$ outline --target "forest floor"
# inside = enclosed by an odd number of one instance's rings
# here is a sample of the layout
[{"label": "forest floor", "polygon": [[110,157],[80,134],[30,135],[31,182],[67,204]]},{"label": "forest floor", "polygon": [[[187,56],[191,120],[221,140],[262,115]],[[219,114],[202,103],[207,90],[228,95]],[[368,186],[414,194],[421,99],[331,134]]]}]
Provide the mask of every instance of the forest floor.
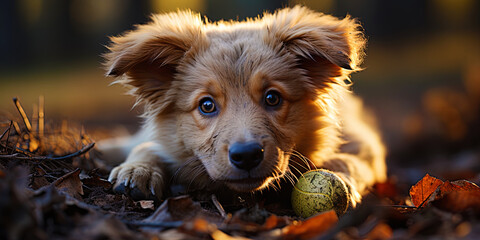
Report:
[{"label": "forest floor", "polygon": [[376,184],[358,207],[341,216],[332,211],[323,212],[306,219],[295,216],[290,204],[291,186],[287,186],[278,191],[265,192],[260,194],[216,195],[209,193],[178,194],[160,202],[148,200],[135,201],[112,190],[112,186],[106,179],[111,168],[98,160],[98,153],[94,148],[97,132],[89,135],[80,127],[64,123],[59,126],[43,126],[43,120],[35,119],[34,127],[27,128],[22,120],[0,122],[0,239],[231,239],[440,239],[480,239],[480,189],[477,185],[480,181],[480,151],[477,145],[469,145],[455,154],[424,154],[425,161],[407,165],[398,163],[404,161],[409,163],[416,150],[390,157],[388,182]]}]

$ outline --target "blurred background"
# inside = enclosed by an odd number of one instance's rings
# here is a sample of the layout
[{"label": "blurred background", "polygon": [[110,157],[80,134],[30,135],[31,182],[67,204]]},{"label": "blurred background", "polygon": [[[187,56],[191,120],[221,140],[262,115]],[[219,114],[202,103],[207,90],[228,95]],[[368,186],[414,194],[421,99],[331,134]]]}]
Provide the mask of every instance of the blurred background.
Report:
[{"label": "blurred background", "polygon": [[73,0],[11,0],[1,2],[0,15],[0,116],[7,118],[18,118],[11,97],[19,97],[28,114],[32,113],[40,95],[45,96],[46,121],[75,121],[92,130],[102,128],[111,129],[124,125],[130,132],[138,128],[138,109],[131,109],[134,99],[123,94],[123,89],[118,86],[108,86],[112,79],[105,78],[101,65],[101,54],[105,52],[109,36],[114,36],[132,28],[134,24],[148,23],[150,14],[188,8],[206,15],[210,20],[231,19],[243,20],[247,17],[255,17],[263,12],[300,3],[313,9],[344,18],[348,14],[356,18],[362,23],[369,41],[364,71],[353,75],[354,89],[377,116],[378,124],[388,147],[390,165],[414,165],[420,162],[446,170],[450,164],[460,164],[469,169],[480,161],[480,0],[410,0],[394,1],[372,0],[262,0]]}]

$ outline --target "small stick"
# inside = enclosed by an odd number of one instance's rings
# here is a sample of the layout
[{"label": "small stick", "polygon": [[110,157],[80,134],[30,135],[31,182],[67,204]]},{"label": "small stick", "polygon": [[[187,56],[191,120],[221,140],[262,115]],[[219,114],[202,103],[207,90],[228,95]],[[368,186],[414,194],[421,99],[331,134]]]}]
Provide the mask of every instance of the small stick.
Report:
[{"label": "small stick", "polygon": [[42,94],[39,98],[38,118],[38,132],[40,137],[43,137],[44,135],[44,101],[44,97]]},{"label": "small stick", "polygon": [[162,228],[177,228],[183,225],[183,221],[162,222],[140,222],[136,221],[134,222],[128,221],[123,222],[128,225],[139,227],[143,227]]},{"label": "small stick", "polygon": [[17,134],[20,135],[21,134],[21,130],[17,122],[13,121],[13,126]]},{"label": "small stick", "polygon": [[1,134],[3,135],[0,135],[0,140],[4,137],[7,132],[9,132],[12,126],[12,122],[10,122],[10,126]]},{"label": "small stick", "polygon": [[87,152],[92,148],[94,147],[95,143],[91,143],[80,150],[71,154],[59,157],[55,157],[37,156],[27,157],[17,156],[20,154],[16,153],[8,155],[0,155],[0,159],[4,159],[25,160],[46,161],[53,161],[64,160],[79,156]]},{"label": "small stick", "polygon": [[8,134],[6,138],[5,146],[5,150],[6,152],[8,151],[7,147],[9,143],[11,133],[11,129],[12,125],[15,127],[14,121],[10,121],[10,124]]},{"label": "small stick", "polygon": [[31,126],[30,122],[27,117],[25,112],[18,99],[16,98],[17,97],[13,98],[14,103],[23,120],[26,127],[29,132],[31,131]]},{"label": "small stick", "polygon": [[400,208],[410,208],[414,209],[418,207],[414,206],[404,205],[385,205],[384,207]]},{"label": "small stick", "polygon": [[214,194],[212,194],[211,198],[213,203],[219,212],[222,217],[225,218],[227,217],[227,215],[223,207],[218,200]]},{"label": "small stick", "polygon": [[32,119],[31,117],[32,122],[32,126],[31,131],[33,132],[37,132],[38,130],[38,118],[39,114],[38,105],[34,103],[32,106]]}]

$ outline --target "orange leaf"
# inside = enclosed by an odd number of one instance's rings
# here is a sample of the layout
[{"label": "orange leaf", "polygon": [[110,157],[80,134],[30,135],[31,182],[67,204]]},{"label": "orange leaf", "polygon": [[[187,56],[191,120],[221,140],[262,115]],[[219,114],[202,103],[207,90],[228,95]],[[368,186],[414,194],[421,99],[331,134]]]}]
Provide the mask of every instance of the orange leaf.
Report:
[{"label": "orange leaf", "polygon": [[427,174],[422,178],[422,179],[413,186],[411,187],[410,192],[410,196],[414,205],[417,207],[420,207],[426,203],[428,198],[435,192],[437,188],[443,184],[443,181],[431,176]]},{"label": "orange leaf", "polygon": [[374,186],[375,192],[381,197],[385,197],[393,199],[394,198],[397,196],[398,196],[398,191],[395,185],[392,180],[391,181],[390,179],[385,182],[381,183],[376,183]]},{"label": "orange leaf", "polygon": [[458,213],[467,211],[468,210],[472,210],[480,214],[480,191],[464,190],[460,190],[452,192],[445,195],[440,199],[431,203],[438,208],[446,211]]},{"label": "orange leaf", "polygon": [[329,210],[331,211],[324,212],[318,215],[311,217],[304,221],[297,224],[293,224],[285,228],[285,232],[283,238],[284,239],[311,239],[324,233],[332,227],[338,222],[338,218],[334,210]]},{"label": "orange leaf", "polygon": [[371,230],[365,238],[366,239],[391,239],[393,235],[393,231],[391,227],[385,223],[379,223]]},{"label": "orange leaf", "polygon": [[282,216],[284,217],[279,217],[273,214],[267,218],[265,222],[262,226],[262,230],[265,231],[271,230],[275,228],[283,227],[290,224],[291,222],[290,218],[288,217]]},{"label": "orange leaf", "polygon": [[466,180],[459,180],[455,181],[452,182],[448,181],[447,181],[443,184],[439,190],[443,195],[446,194],[447,194],[453,191],[466,190],[466,191],[473,190],[479,190],[480,188],[476,185],[473,183]]},{"label": "orange leaf", "polygon": [[463,212],[469,209],[473,209],[475,211],[480,212],[480,188],[473,183],[465,180],[459,180],[452,182],[447,181],[440,187],[439,187],[436,193],[435,200],[432,204],[440,209],[452,212]]}]

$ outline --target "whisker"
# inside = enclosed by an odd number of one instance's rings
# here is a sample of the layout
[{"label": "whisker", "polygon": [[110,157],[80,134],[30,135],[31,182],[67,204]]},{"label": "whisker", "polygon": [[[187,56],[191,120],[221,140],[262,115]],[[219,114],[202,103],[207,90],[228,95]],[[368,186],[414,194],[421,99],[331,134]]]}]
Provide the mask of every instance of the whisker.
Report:
[{"label": "whisker", "polygon": [[[300,175],[304,174],[303,173],[303,172],[294,166],[293,165],[289,165],[289,167],[290,171],[293,167],[293,171],[294,170]],[[292,173],[296,178],[296,176],[292,171]]]},{"label": "whisker", "polygon": [[304,167],[302,164],[302,167],[306,170],[312,170],[312,166],[315,170],[317,169],[316,166],[313,161],[312,161],[299,152],[295,150],[291,153],[291,155],[296,157],[302,162],[306,165]]},{"label": "whisker", "polygon": [[290,169],[288,169],[285,175],[285,180],[286,178],[291,185],[292,183],[292,186],[295,185],[295,184],[298,180],[298,178],[292,173]]},{"label": "whisker", "polygon": [[196,166],[193,171],[190,171],[193,173],[193,177],[191,178],[189,183],[186,189],[188,193],[188,190],[189,192],[191,186],[195,179],[201,175],[206,172],[205,168],[204,168],[200,166]]},{"label": "whisker", "polygon": [[188,159],[178,167],[174,174],[172,175],[171,180],[174,182],[183,175],[183,176],[192,173],[193,170],[198,167],[202,164],[200,159],[204,157],[209,156],[207,155],[203,156],[200,156],[192,157]]}]

